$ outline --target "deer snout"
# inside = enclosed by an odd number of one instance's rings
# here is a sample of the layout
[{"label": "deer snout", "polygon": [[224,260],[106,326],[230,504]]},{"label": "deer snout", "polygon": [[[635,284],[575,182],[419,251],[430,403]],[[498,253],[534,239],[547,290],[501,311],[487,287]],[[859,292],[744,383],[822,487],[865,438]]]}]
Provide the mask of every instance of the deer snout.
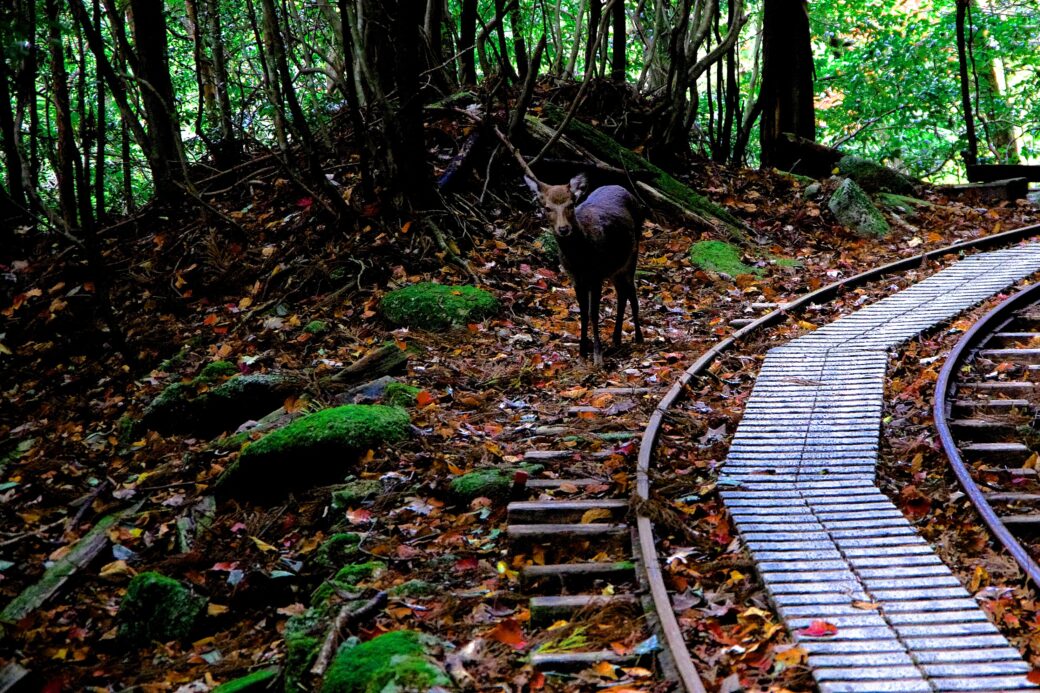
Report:
[{"label": "deer snout", "polygon": [[555,228],[555,234],[562,238],[568,238],[573,232],[575,228],[571,225],[567,224]]}]

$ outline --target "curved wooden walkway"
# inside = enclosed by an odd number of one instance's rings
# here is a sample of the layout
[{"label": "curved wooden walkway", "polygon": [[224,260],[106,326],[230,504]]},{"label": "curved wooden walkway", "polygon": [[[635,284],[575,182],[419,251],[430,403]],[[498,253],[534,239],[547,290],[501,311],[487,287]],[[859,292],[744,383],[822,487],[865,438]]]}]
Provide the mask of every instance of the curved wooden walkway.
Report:
[{"label": "curved wooden walkway", "polygon": [[[1040,243],[974,255],[909,288],[768,352],[720,477],[724,499],[777,608],[800,647],[809,652],[809,663],[822,692],[1013,691],[1038,688],[1025,679],[1030,667],[998,631],[963,586],[874,482],[888,352],[921,332],[952,317],[1040,269]],[[834,635],[818,638],[799,631],[822,619],[838,628]]]}]

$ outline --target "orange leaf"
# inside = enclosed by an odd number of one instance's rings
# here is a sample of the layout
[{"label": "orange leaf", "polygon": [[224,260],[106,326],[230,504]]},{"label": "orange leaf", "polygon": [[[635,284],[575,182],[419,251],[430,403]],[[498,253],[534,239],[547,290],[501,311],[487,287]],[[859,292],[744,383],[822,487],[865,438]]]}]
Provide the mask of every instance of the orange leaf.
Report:
[{"label": "orange leaf", "polygon": [[824,620],[813,620],[808,627],[798,630],[799,635],[814,637],[828,637],[838,634],[838,627]]},{"label": "orange leaf", "polygon": [[424,408],[429,405],[435,402],[435,397],[425,390],[423,390],[418,393],[416,397],[417,405],[420,408]]},{"label": "orange leaf", "polygon": [[596,664],[593,669],[598,676],[615,680],[618,678],[615,665],[614,665],[609,662],[603,661]]},{"label": "orange leaf", "polygon": [[486,636],[490,639],[511,646],[515,649],[521,649],[526,647],[526,641],[524,640],[522,628],[516,620],[507,618],[497,624]]}]

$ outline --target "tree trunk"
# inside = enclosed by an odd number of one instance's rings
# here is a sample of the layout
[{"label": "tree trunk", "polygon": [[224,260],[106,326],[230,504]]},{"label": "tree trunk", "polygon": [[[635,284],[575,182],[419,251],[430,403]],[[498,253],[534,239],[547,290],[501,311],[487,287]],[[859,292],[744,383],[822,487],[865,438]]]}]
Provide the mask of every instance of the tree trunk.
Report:
[{"label": "tree trunk", "polygon": [[585,60],[585,73],[595,72],[597,60],[597,54],[596,50],[597,46],[598,33],[602,12],[603,0],[590,0],[589,8],[588,33],[586,41]]},{"label": "tree trunk", "polygon": [[797,162],[784,150],[785,132],[815,142],[815,121],[813,80],[814,70],[807,6],[805,0],[765,0],[763,20],[763,48],[761,97],[762,115],[760,130],[762,168],[774,167],[788,170]]},{"label": "tree trunk", "polygon": [[978,161],[978,146],[974,120],[974,116],[970,92],[970,83],[968,71],[966,25],[966,14],[970,0],[956,0],[956,37],[959,66],[959,71],[962,108],[964,116],[966,132],[967,148],[963,155],[966,165],[976,165]]},{"label": "tree trunk", "polygon": [[612,47],[611,80],[620,83],[624,83],[626,79],[627,64],[626,47],[626,23],[625,4],[623,0],[619,0],[613,7],[612,17],[613,21],[612,34]]},{"label": "tree trunk", "polygon": [[[96,149],[95,164],[94,189],[95,219],[101,221],[105,216],[105,185],[106,143],[108,134],[105,83],[100,71],[96,71],[95,84],[97,110]],[[100,0],[93,0],[93,12],[95,31],[101,32],[101,13]]]},{"label": "tree trunk", "polygon": [[9,78],[9,71],[6,57],[0,55],[0,141],[3,149],[6,175],[7,199],[12,204],[23,209],[26,205],[26,199],[21,162],[19,135],[15,125],[15,116],[12,106]]},{"label": "tree trunk", "polygon": [[65,62],[64,48],[61,37],[60,8],[59,0],[45,0],[45,14],[48,26],[48,39],[50,51],[51,89],[51,102],[54,106],[57,129],[56,162],[56,174],[61,216],[67,228],[77,228],[77,205],[74,169],[74,159],[77,155],[73,134],[70,99]]},{"label": "tree trunk", "polygon": [[524,36],[522,19],[519,4],[510,12],[510,23],[513,39],[514,54],[517,66],[518,77],[522,81],[526,79],[529,59],[527,53],[527,46]]},{"label": "tree trunk", "polygon": [[475,85],[477,81],[475,52],[478,0],[462,0],[460,19],[460,41],[459,52],[460,74],[461,81],[466,85]]}]

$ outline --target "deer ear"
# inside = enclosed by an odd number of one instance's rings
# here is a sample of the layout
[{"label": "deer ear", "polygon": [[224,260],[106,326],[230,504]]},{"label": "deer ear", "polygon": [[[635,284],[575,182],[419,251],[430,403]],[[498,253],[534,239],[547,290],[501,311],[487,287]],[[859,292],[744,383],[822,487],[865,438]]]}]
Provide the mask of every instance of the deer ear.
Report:
[{"label": "deer ear", "polygon": [[569,186],[574,197],[576,199],[580,198],[584,193],[588,185],[587,177],[583,174],[580,174],[571,179]]},{"label": "deer ear", "polygon": [[541,186],[540,182],[533,179],[527,176],[524,176],[524,180],[529,188],[536,196],[540,196],[541,190]]}]

